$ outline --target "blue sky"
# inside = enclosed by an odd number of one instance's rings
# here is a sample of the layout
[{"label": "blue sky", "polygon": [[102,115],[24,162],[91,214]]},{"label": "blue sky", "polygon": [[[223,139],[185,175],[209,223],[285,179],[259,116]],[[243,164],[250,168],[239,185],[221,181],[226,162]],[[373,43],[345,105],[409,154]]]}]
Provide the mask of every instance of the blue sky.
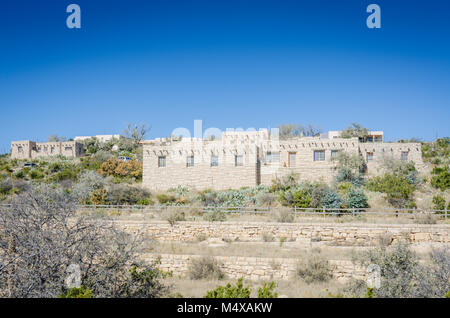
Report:
[{"label": "blue sky", "polygon": [[[193,119],[203,119],[203,127],[234,128],[270,128],[285,123],[315,124],[325,131],[344,128],[354,121],[372,129],[383,129],[388,140],[414,137],[429,141],[437,136],[449,136],[450,94],[450,5],[448,1],[317,0],[313,1],[217,0],[198,1],[76,0],[9,1],[2,1],[0,8],[0,103],[1,110],[0,153],[9,151],[9,141],[27,139],[45,141],[50,134],[68,136],[120,133],[127,123],[144,123],[152,127],[148,138],[168,136],[177,127],[185,127],[193,131]],[[82,11],[82,28],[78,30],[66,28],[66,6],[71,3],[79,4]],[[382,29],[367,29],[365,22],[367,17],[366,8],[371,2],[381,6]]]}]

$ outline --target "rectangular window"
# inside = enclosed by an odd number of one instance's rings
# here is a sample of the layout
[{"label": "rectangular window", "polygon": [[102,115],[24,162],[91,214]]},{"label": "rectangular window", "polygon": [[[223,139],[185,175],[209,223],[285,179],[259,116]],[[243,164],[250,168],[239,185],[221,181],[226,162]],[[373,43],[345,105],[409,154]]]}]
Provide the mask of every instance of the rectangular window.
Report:
[{"label": "rectangular window", "polygon": [[189,167],[193,167],[194,165],[194,156],[189,156],[188,155],[187,160],[186,166]]},{"label": "rectangular window", "polygon": [[331,150],[331,158],[336,158],[339,152],[339,150]]},{"label": "rectangular window", "polygon": [[401,152],[401,160],[404,161],[408,161],[408,152]]},{"label": "rectangular window", "polygon": [[65,149],[65,151],[72,151],[72,147],[68,146],[66,146]]},{"label": "rectangular window", "polygon": [[212,156],[211,157],[211,166],[218,166],[219,164],[219,160],[218,156],[214,155]]},{"label": "rectangular window", "polygon": [[274,162],[279,162],[280,160],[280,153],[278,152],[266,152],[266,157],[265,161],[269,163]]},{"label": "rectangular window", "polygon": [[380,136],[375,136],[375,142],[382,142],[382,137]]},{"label": "rectangular window", "polygon": [[367,162],[369,162],[373,161],[373,152],[367,152],[366,154],[366,158]]},{"label": "rectangular window", "polygon": [[23,152],[23,147],[22,146],[18,146],[18,152],[21,153]]},{"label": "rectangular window", "polygon": [[235,158],[235,166],[243,166],[243,156],[241,155],[236,155]]},{"label": "rectangular window", "polygon": [[158,167],[166,167],[166,156],[159,156],[158,159]]},{"label": "rectangular window", "polygon": [[296,153],[294,152],[289,152],[288,163],[289,167],[295,167],[296,157]]},{"label": "rectangular window", "polygon": [[323,150],[318,150],[314,151],[314,161],[325,161],[325,151]]}]

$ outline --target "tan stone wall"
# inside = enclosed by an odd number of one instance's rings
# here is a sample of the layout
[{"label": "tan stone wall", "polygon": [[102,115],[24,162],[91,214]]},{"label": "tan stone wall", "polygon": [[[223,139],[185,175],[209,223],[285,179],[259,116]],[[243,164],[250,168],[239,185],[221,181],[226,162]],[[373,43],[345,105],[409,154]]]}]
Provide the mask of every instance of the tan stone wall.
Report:
[{"label": "tan stone wall", "polygon": [[172,226],[166,222],[117,221],[117,224],[129,233],[142,233],[159,241],[179,241],[192,242],[196,241],[200,235],[210,238],[215,238],[246,242],[261,242],[263,233],[271,234],[277,240],[284,237],[291,241],[319,241],[325,244],[347,246],[373,246],[378,243],[380,236],[390,236],[393,242],[403,240],[407,240],[412,243],[436,242],[443,243],[450,243],[450,225],[377,224],[327,224],[319,223],[315,224],[293,223],[274,223],[252,222],[247,223],[225,222],[212,223],[208,222],[179,222]]},{"label": "tan stone wall", "polygon": [[[272,185],[272,180],[293,173],[298,175],[300,181],[316,181],[331,182],[336,172],[334,168],[336,163],[331,160],[331,154],[332,150],[344,151],[348,153],[358,154],[358,142],[357,138],[349,139],[337,139],[329,140],[313,138],[299,138],[286,141],[280,141],[280,160],[279,164],[261,162],[261,184]],[[314,151],[321,150],[325,151],[325,161],[314,161]],[[295,163],[290,166],[289,157],[289,153],[295,153]],[[268,147],[262,147],[263,154],[271,149]]]},{"label": "tan stone wall", "polygon": [[51,142],[41,143],[30,141],[16,141],[11,143],[11,158],[22,159],[32,159],[56,156],[61,155],[67,157],[79,157],[83,155],[84,151],[84,147],[82,143],[72,141],[64,142]]},{"label": "tan stone wall", "polygon": [[[368,167],[368,171],[370,175],[376,175],[382,172],[381,169],[381,165],[385,158],[393,158],[399,160],[401,159],[401,152],[408,152],[408,161],[412,161],[415,163],[415,167],[420,171],[424,168],[424,164],[422,158],[421,143],[361,143],[359,146],[361,154],[366,161]],[[373,153],[373,161],[367,163],[367,153]]]},{"label": "tan stone wall", "polygon": [[[164,222],[115,221],[121,228],[130,233],[137,234],[145,234],[158,241],[196,242],[200,235],[213,238],[244,242],[262,242],[262,233],[268,233],[275,237],[276,241],[283,237],[287,238],[290,242],[294,241],[306,243],[319,242],[327,245],[350,246],[373,246],[378,243],[380,237],[390,238],[392,243],[406,240],[412,243],[450,243],[450,225],[414,225],[392,224],[387,225],[379,224],[295,224],[271,223],[245,223],[227,222],[219,223],[197,222],[180,222],[172,226]],[[221,264],[221,268],[228,277],[233,278],[243,277],[254,280],[289,279],[295,272],[299,260],[294,258],[271,258],[224,256],[215,257]],[[171,271],[176,275],[183,275],[187,273],[191,259],[202,256],[194,255],[167,254],[159,255],[148,253],[141,256],[144,260],[150,262],[159,257],[161,262],[159,266],[163,271]],[[335,279],[344,282],[351,278],[361,279],[365,278],[365,270],[348,260],[329,260]]]},{"label": "tan stone wall", "polygon": [[[208,141],[194,138],[183,139],[177,142],[158,139],[151,141],[144,142],[144,160],[143,185],[152,190],[164,190],[180,185],[200,189],[210,188],[218,190],[263,184],[270,185],[274,179],[279,178],[291,173],[296,173],[301,181],[316,181],[331,182],[336,173],[335,164],[330,158],[333,150],[362,155],[365,160],[368,152],[373,153],[373,161],[368,163],[369,174],[378,174],[380,165],[383,161],[384,156],[391,156],[400,160],[402,152],[408,152],[408,160],[415,162],[418,169],[422,169],[421,145],[417,143],[386,143],[378,142],[362,143],[356,138],[343,138],[323,139],[316,137],[305,137],[282,140],[270,137],[267,131],[255,133],[243,132],[224,133],[221,140]],[[235,167],[234,162],[235,154],[245,155],[245,162],[243,167]],[[279,162],[266,162],[266,152],[279,153]],[[314,161],[314,151],[325,151],[325,161]],[[193,167],[186,167],[186,159],[187,155],[194,155],[196,163]],[[158,156],[166,156],[166,168],[158,167]],[[211,166],[211,155],[217,155],[219,159],[219,166]],[[295,164],[290,164],[289,153],[295,153]]]},{"label": "tan stone wall", "polygon": [[[293,277],[299,260],[292,258],[269,258],[247,257],[223,256],[216,256],[215,258],[220,264],[222,270],[228,278],[237,279],[242,277],[252,280],[287,280]],[[162,263],[157,267],[166,272],[171,272],[175,275],[185,276],[188,272],[189,265],[192,259],[202,257],[197,255],[160,254],[161,255],[151,254],[144,254],[143,259],[148,262],[152,262],[158,259]],[[361,279],[365,278],[365,270],[349,261],[345,260],[330,260],[329,263],[332,269],[334,278],[343,283],[352,278]]]},{"label": "tan stone wall", "polygon": [[[257,150],[257,146],[239,147],[226,147],[217,142],[206,143],[198,142],[179,142],[166,146],[158,146],[144,145],[143,183],[147,188],[157,190],[165,190],[179,185],[188,186],[194,189],[202,189],[209,188],[218,189],[239,188],[243,186],[256,186],[256,170],[257,166],[256,162]],[[235,166],[235,156],[240,154],[243,158],[243,166]],[[166,167],[158,167],[158,158],[165,155],[166,161]],[[219,161],[219,166],[211,166],[211,155],[217,156]],[[194,166],[187,167],[187,156],[194,156]]]}]

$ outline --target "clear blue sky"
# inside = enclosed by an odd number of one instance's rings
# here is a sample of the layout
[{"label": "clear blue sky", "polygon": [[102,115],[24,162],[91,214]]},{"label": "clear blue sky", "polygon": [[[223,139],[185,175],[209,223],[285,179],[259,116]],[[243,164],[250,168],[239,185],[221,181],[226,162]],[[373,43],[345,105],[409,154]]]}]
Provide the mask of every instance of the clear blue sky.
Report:
[{"label": "clear blue sky", "polygon": [[[450,136],[450,1],[364,0],[267,1],[261,0],[152,1],[120,0],[39,0],[4,0],[0,7],[0,104],[1,110],[0,153],[9,151],[10,140],[31,139],[43,141],[51,134],[67,136],[120,133],[127,123],[145,123],[153,127],[147,138],[168,136],[175,127],[193,128],[193,119],[203,119],[204,127],[233,128],[269,128],[285,123],[311,123],[325,130],[343,129],[354,121],[372,129],[383,129],[389,140],[414,137],[431,140],[436,136]],[[71,3],[79,4],[82,11],[82,28],[78,30],[66,28],[66,6]],[[377,30],[366,28],[366,6],[375,2],[381,6],[382,28]]]}]

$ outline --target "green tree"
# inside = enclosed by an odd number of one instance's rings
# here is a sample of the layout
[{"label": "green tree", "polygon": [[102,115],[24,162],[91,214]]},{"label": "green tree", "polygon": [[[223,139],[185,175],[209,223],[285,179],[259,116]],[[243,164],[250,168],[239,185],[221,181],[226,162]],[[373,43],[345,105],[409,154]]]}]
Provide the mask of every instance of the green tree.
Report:
[{"label": "green tree", "polygon": [[244,286],[243,282],[243,278],[239,278],[236,284],[237,285],[231,285],[233,284],[229,283],[225,286],[220,286],[210,292],[209,290],[204,298],[250,298],[251,291],[250,287],[246,286]]}]

